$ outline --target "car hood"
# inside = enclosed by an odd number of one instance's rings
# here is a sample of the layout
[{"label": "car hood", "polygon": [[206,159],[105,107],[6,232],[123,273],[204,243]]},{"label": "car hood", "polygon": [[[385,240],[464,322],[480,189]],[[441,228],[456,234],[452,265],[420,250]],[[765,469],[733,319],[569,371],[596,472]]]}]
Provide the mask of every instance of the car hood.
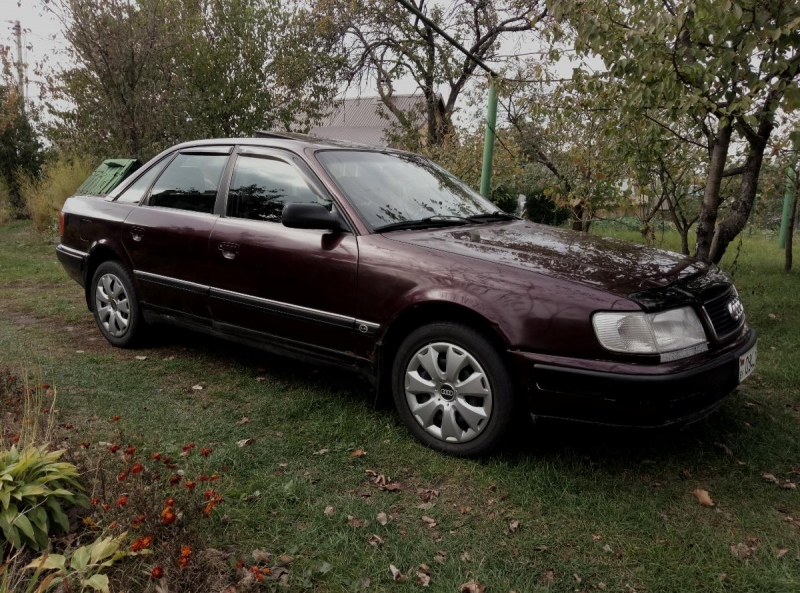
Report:
[{"label": "car hood", "polygon": [[592,286],[623,296],[643,290],[662,287],[704,272],[710,266],[683,255],[631,242],[523,221],[512,221],[423,231],[393,232],[385,237],[405,243],[531,271],[536,273]]}]

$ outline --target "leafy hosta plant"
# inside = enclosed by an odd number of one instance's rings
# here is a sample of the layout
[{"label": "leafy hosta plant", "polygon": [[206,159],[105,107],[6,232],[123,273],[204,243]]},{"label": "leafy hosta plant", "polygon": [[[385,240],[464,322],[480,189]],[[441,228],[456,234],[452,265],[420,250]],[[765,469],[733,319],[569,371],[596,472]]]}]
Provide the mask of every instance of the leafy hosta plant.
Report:
[{"label": "leafy hosta plant", "polygon": [[56,525],[66,532],[70,526],[64,508],[65,504],[87,505],[86,497],[79,491],[83,489],[77,481],[78,471],[74,464],[58,461],[65,451],[47,451],[45,447],[29,446],[20,451],[14,446],[6,450],[0,450],[0,530],[5,538],[15,549],[26,545],[37,551],[44,551],[48,545],[48,536]]},{"label": "leafy hosta plant", "polygon": [[70,555],[46,554],[32,561],[26,568],[45,572],[53,570],[44,580],[40,589],[43,591],[64,583],[66,590],[83,592],[92,590],[108,593],[109,589],[109,578],[102,572],[107,568],[111,567],[115,562],[127,556],[149,554],[151,550],[144,550],[137,552],[130,552],[119,549],[128,536],[126,532],[116,537],[110,536],[103,538],[98,537],[93,543],[77,548]]}]

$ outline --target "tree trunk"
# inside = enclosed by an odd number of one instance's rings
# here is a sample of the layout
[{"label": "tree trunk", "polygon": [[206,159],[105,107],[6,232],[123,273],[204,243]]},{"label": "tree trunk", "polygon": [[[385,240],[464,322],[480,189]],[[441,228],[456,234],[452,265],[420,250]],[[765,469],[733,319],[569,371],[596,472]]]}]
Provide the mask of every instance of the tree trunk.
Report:
[{"label": "tree trunk", "polygon": [[787,231],[785,247],[785,263],[784,270],[787,274],[791,271],[793,262],[793,236],[798,214],[798,195],[800,192],[798,186],[800,186],[800,171],[795,177],[791,214]]},{"label": "tree trunk", "polygon": [[718,225],[713,240],[708,260],[717,263],[721,260],[728,246],[745,227],[749,218],[755,199],[764,153],[772,128],[772,124],[760,127],[758,137],[750,140],[748,152],[741,178],[739,197],[732,205],[730,211]]},{"label": "tree trunk", "polygon": [[584,210],[583,205],[580,203],[573,208],[573,217],[572,230],[579,231],[584,231],[584,223],[583,219],[584,215]]},{"label": "tree trunk", "polygon": [[724,126],[720,123],[711,148],[711,155],[697,232],[696,257],[702,261],[710,261],[711,246],[720,204],[720,190],[732,132],[731,123]]}]

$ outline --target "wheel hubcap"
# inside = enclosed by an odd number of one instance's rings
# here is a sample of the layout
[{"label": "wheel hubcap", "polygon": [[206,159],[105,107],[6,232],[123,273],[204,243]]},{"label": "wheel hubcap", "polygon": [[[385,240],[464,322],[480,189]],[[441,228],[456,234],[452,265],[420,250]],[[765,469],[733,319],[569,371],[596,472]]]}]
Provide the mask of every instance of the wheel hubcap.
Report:
[{"label": "wheel hubcap", "polygon": [[109,273],[100,277],[96,289],[95,310],[104,329],[113,337],[120,337],[125,334],[129,326],[130,314],[128,296],[120,279],[113,274]]},{"label": "wheel hubcap", "polygon": [[462,443],[475,439],[488,424],[492,409],[492,395],[488,378],[477,359],[462,347],[446,342],[437,342],[425,346],[412,356],[407,366],[405,377],[405,393],[408,406],[415,419],[429,434],[445,442]]}]

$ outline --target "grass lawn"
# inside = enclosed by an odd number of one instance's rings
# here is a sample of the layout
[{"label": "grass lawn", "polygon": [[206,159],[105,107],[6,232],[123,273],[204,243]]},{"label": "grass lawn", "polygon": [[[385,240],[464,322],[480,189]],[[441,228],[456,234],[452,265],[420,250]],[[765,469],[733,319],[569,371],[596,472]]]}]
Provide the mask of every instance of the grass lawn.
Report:
[{"label": "grass lawn", "polygon": [[[67,435],[71,442],[117,439],[177,457],[187,441],[214,448],[214,462],[229,469],[218,485],[225,497],[224,514],[206,523],[207,546],[235,546],[242,554],[256,548],[293,556],[288,590],[344,591],[413,589],[419,564],[429,564],[432,591],[455,591],[472,578],[492,591],[800,591],[800,492],[764,480],[763,473],[800,483],[800,269],[787,277],[775,238],[745,237],[734,272],[749,320],[760,334],[757,372],[710,419],[683,431],[655,432],[614,431],[542,420],[500,454],[481,461],[452,459],[424,448],[413,441],[392,410],[373,411],[370,386],[355,377],[309,366],[172,328],[160,331],[149,347],[135,352],[114,349],[103,340],[84,304],[81,289],[64,274],[54,255],[54,238],[36,234],[26,222],[0,227],[0,368],[14,368],[18,361],[39,359],[48,381],[58,386],[61,420],[76,425]],[[369,471],[400,484],[396,491],[380,490]],[[717,506],[701,507],[691,491],[706,489]],[[390,564],[411,575],[406,584],[393,583]],[[730,269],[737,248],[734,244],[722,267]],[[389,516],[385,526],[375,520],[379,512]],[[135,590],[153,590],[145,578]],[[236,442],[249,437],[254,443],[240,448]],[[375,534],[383,543],[368,543]],[[666,236],[671,247],[678,237]]]}]

